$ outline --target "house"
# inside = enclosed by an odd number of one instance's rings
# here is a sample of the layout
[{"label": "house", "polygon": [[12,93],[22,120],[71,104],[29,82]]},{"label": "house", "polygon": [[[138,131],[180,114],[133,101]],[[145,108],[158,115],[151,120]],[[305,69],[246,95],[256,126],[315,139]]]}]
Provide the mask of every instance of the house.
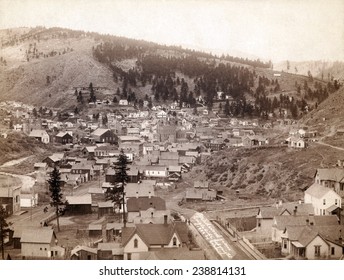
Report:
[{"label": "house", "polygon": [[78,214],[88,214],[92,213],[92,201],[91,194],[84,194],[86,195],[76,196],[66,196],[67,203],[66,208],[66,212],[71,215]]},{"label": "house", "polygon": [[73,137],[70,133],[66,132],[60,132],[56,135],[55,136],[55,142],[57,143],[64,144],[68,144],[73,143]]},{"label": "house", "polygon": [[307,144],[305,140],[303,139],[305,138],[297,137],[290,137],[288,140],[288,146],[292,148],[295,148],[302,149],[307,147]]},{"label": "house", "polygon": [[86,246],[78,245],[73,249],[71,251],[71,259],[74,260],[97,260],[97,248],[91,248]]},{"label": "house", "polygon": [[107,145],[103,145],[105,146],[100,146],[95,148],[94,151],[94,156],[97,157],[107,157],[112,156],[117,153],[120,153],[117,151],[119,150],[114,147],[116,146]]},{"label": "house", "polygon": [[122,106],[128,106],[129,104],[128,100],[124,99],[120,99],[119,101],[119,105]]},{"label": "house", "polygon": [[114,202],[110,201],[107,201],[103,202],[98,202],[97,207],[98,205],[98,218],[108,215],[113,215],[114,211]]},{"label": "house", "polygon": [[159,118],[166,118],[167,116],[167,112],[164,111],[164,110],[160,110],[156,113],[156,117]]},{"label": "house", "polygon": [[96,146],[88,146],[84,147],[81,151],[84,156],[88,158],[94,157],[95,155],[95,149],[98,147]]},{"label": "house", "polygon": [[216,199],[217,195],[216,191],[214,190],[203,189],[187,188],[186,191],[185,196],[185,200],[190,202],[205,201],[212,201]]},{"label": "house", "polygon": [[53,155],[49,156],[42,160],[42,162],[47,164],[48,166],[54,168],[52,167],[59,166],[61,162],[64,158],[64,153],[54,153]]},{"label": "house", "polygon": [[256,219],[256,231],[258,235],[269,237],[271,236],[274,217],[284,215],[294,215],[301,216],[299,215],[307,216],[314,215],[314,210],[312,204],[299,203],[295,202],[282,204],[282,202],[278,202],[275,206],[265,207],[260,207],[257,214]]},{"label": "house", "polygon": [[0,185],[0,205],[5,208],[6,211],[8,215],[12,215],[12,214],[20,211],[21,191],[21,186],[13,186],[1,187]]},{"label": "house", "polygon": [[96,143],[116,143],[117,141],[117,136],[111,131],[113,130],[101,128],[97,128],[96,130],[91,133],[91,135],[94,139]]},{"label": "house", "polygon": [[72,166],[71,170],[71,174],[79,174],[84,176],[85,177],[85,181],[87,181],[93,178],[94,172],[94,167],[91,163],[85,162],[81,162],[83,163],[77,163],[73,165]]},{"label": "house", "polygon": [[125,193],[126,200],[132,197],[136,198],[143,197],[150,197],[155,196],[154,185],[151,183],[146,183],[148,184],[142,183],[129,183],[124,186]]},{"label": "house", "polygon": [[259,146],[267,145],[268,144],[268,140],[264,137],[255,135],[250,135],[242,137],[242,142],[244,147],[248,147]]},{"label": "house", "polygon": [[38,130],[32,130],[29,135],[29,137],[31,137],[35,138],[41,142],[45,144],[48,144],[50,141],[50,137],[48,133],[44,130],[40,130],[36,129]]},{"label": "house", "polygon": [[281,215],[279,216],[275,216],[273,221],[272,230],[272,241],[280,243],[282,242],[282,235],[284,231],[287,226],[305,226],[309,225],[314,226],[312,225],[319,226],[330,226],[339,224],[339,220],[337,216],[311,216],[299,215],[301,216],[293,215]]},{"label": "house", "polygon": [[118,243],[109,242],[111,243],[98,243],[97,254],[97,259],[100,260],[123,260],[123,256],[124,252],[123,248],[119,245],[122,245]]},{"label": "house", "polygon": [[92,238],[101,238],[102,236],[102,224],[89,224],[88,229],[89,237]]},{"label": "house", "polygon": [[318,168],[315,174],[315,183],[319,184],[325,187],[329,188],[333,190],[343,198],[344,198],[344,168],[342,168],[342,165],[340,160],[339,163],[340,168]]},{"label": "house", "polygon": [[166,166],[163,166],[153,165],[151,166],[143,166],[141,167],[143,171],[143,176],[147,178],[167,178],[168,174],[168,171]]},{"label": "house", "polygon": [[188,229],[186,223],[182,222],[176,222],[169,224],[138,224],[134,227],[127,227],[122,229],[122,244],[124,256],[124,260],[138,260],[140,257],[140,253],[147,252],[152,250],[167,249],[171,249],[180,247],[185,246],[188,242]]},{"label": "house", "polygon": [[26,259],[48,259],[63,258],[65,253],[65,249],[57,245],[58,241],[55,233],[53,229],[45,227],[41,227],[33,229],[29,228],[22,229],[21,240],[21,256]]},{"label": "house", "polygon": [[[166,206],[165,200],[159,197],[152,196],[150,197],[132,197],[127,199],[127,204],[128,222],[133,222],[135,217],[139,217],[141,213],[139,212],[150,210],[151,214],[151,218],[153,218],[153,214],[158,215],[159,215],[158,211],[162,212],[161,211],[165,214]],[[165,216],[163,215],[162,215],[163,218]]]},{"label": "house", "polygon": [[209,182],[207,181],[194,181],[194,188],[197,189],[209,189]]},{"label": "house", "polygon": [[344,252],[343,234],[344,228],[342,225],[323,226],[308,225],[306,226],[290,226],[286,227],[282,235],[282,241],[281,254],[292,256],[296,259],[340,259]]},{"label": "house", "polygon": [[331,189],[323,186],[317,183],[313,183],[304,193],[304,199],[305,203],[311,203],[313,206],[315,215],[331,215],[335,214],[339,215],[341,209],[342,203],[341,197],[337,193]]}]

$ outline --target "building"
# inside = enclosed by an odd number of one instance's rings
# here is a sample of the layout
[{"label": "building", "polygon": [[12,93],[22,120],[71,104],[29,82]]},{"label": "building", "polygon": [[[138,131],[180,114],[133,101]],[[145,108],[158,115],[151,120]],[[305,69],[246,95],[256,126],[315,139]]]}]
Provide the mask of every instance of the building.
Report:
[{"label": "building", "polygon": [[162,212],[162,219],[166,213],[166,205],[165,200],[159,197],[153,197],[134,197],[128,198],[127,203],[128,222],[133,222],[136,217],[142,217],[141,212],[145,212],[146,211],[150,212],[150,218],[155,218],[159,216],[159,212]]},{"label": "building", "polygon": [[53,229],[45,227],[34,229],[23,229],[21,236],[21,256],[26,259],[51,259],[58,258],[62,259],[65,253],[65,249],[57,245],[58,241],[55,233]]},{"label": "building", "polygon": [[12,214],[20,211],[21,190],[21,186],[13,186],[1,187],[0,185],[0,205],[2,205],[6,210],[8,214],[9,215],[13,215]]},{"label": "building", "polygon": [[315,174],[315,183],[319,184],[325,187],[329,188],[333,190],[343,198],[344,198],[344,168],[342,167],[341,160],[339,163],[340,168],[318,168]]},{"label": "building", "polygon": [[171,224],[138,224],[134,227],[130,227],[122,228],[122,244],[124,256],[124,260],[136,260],[140,259],[140,253],[147,252],[153,250],[178,248],[184,246],[188,243],[188,231],[186,223],[182,222],[176,222]]},{"label": "building", "polygon": [[92,137],[96,143],[117,143],[117,136],[109,129],[98,128],[90,134]]},{"label": "building", "polygon": [[66,213],[71,214],[69,215],[80,214],[88,214],[92,213],[92,201],[91,194],[85,194],[87,195],[77,196],[66,196],[66,201],[68,202],[66,206]]},{"label": "building", "polygon": [[314,215],[331,215],[335,214],[339,215],[341,209],[342,201],[340,196],[336,192],[329,188],[323,186],[317,183],[315,183],[307,189],[304,194],[304,199],[305,203],[311,203],[314,208]]},{"label": "building", "polygon": [[55,136],[55,141],[56,143],[65,144],[69,144],[73,143],[73,137],[70,133],[66,132],[60,132],[56,135]]},{"label": "building", "polygon": [[29,135],[29,137],[32,137],[36,139],[45,144],[51,143],[50,142],[50,137],[48,133],[44,130],[32,130]]}]

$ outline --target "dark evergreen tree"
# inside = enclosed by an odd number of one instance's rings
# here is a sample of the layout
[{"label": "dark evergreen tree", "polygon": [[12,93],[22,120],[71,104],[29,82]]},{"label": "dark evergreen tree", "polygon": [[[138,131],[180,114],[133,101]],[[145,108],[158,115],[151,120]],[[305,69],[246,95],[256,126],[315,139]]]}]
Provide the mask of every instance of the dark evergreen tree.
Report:
[{"label": "dark evergreen tree", "polygon": [[8,222],[7,223],[6,219],[8,216],[8,214],[5,208],[1,203],[0,206],[0,242],[2,257],[3,261],[5,259],[4,254],[4,242],[7,237],[8,237],[10,229],[9,226],[12,224]]},{"label": "dark evergreen tree", "polygon": [[49,186],[50,198],[50,205],[55,208],[55,212],[57,221],[57,225],[58,231],[60,231],[59,220],[59,216],[62,210],[60,207],[65,204],[62,200],[63,195],[61,191],[61,186],[62,182],[61,179],[61,175],[57,167],[55,166],[53,170],[50,174],[50,177],[48,181]]},{"label": "dark evergreen tree", "polygon": [[128,165],[128,159],[123,150],[121,150],[120,154],[116,163],[115,164],[115,177],[114,186],[111,188],[107,189],[106,194],[106,198],[111,200],[117,206],[122,210],[123,219],[123,223],[124,227],[126,227],[126,223],[125,202],[125,196],[124,189],[129,179],[128,175],[127,174],[127,170],[129,170]]}]

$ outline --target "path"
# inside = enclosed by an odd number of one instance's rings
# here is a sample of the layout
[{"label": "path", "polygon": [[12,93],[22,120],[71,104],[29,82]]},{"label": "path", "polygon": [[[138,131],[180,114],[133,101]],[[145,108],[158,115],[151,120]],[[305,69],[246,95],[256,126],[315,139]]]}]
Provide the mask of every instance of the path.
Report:
[{"label": "path", "polygon": [[328,144],[321,141],[319,141],[314,143],[319,144],[321,145],[330,147],[341,151],[344,151],[344,148],[339,147]]},{"label": "path", "polygon": [[[21,180],[22,189],[22,193],[30,193],[35,183],[35,179],[29,176],[24,175],[20,175],[11,173],[4,172],[0,172],[1,175],[10,176],[17,178]],[[9,161],[0,166],[0,168],[13,166],[16,165],[17,165],[31,157],[31,156],[27,157]]]}]

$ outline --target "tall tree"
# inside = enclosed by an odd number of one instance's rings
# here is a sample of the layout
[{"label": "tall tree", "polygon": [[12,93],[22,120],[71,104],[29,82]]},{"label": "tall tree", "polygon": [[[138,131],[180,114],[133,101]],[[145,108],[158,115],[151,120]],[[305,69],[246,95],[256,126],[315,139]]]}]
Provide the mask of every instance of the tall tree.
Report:
[{"label": "tall tree", "polygon": [[121,209],[122,209],[123,217],[123,223],[124,227],[126,227],[126,223],[125,202],[125,197],[124,188],[129,179],[128,175],[127,174],[127,170],[129,170],[128,165],[128,159],[126,155],[124,153],[123,149],[122,149],[119,156],[117,161],[115,164],[115,179],[114,186],[111,188],[107,189],[106,194],[106,198],[111,200],[111,201],[115,203],[115,206],[118,206],[120,210]]},{"label": "tall tree", "polygon": [[49,184],[50,198],[51,199],[50,204],[53,207],[55,207],[55,211],[57,222],[58,231],[60,231],[59,220],[59,215],[61,211],[60,206],[64,205],[65,204],[62,200],[63,195],[61,191],[61,186],[62,182],[61,179],[61,175],[59,171],[55,165],[54,170],[50,173],[50,177],[48,181]]},{"label": "tall tree", "polygon": [[8,236],[10,229],[9,230],[10,223],[7,222],[6,219],[8,216],[8,214],[5,208],[1,203],[0,205],[0,243],[2,255],[2,259],[6,259],[4,257],[4,241],[7,236]]}]

